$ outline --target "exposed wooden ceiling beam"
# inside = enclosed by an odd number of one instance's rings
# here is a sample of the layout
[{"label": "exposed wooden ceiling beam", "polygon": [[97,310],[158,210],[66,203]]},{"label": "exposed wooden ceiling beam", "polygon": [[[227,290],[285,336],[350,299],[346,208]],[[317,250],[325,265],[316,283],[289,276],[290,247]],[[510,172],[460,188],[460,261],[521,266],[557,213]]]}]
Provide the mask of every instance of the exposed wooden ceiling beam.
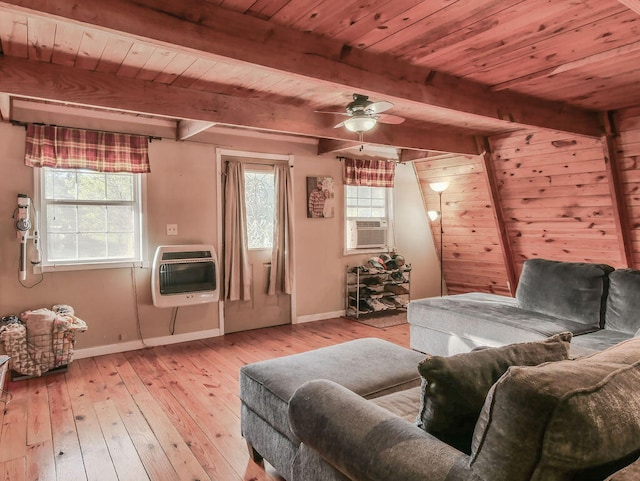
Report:
[{"label": "exposed wooden ceiling beam", "polygon": [[410,150],[402,149],[400,153],[400,159],[399,157],[400,162],[408,162],[416,160],[426,159],[429,155],[429,151],[414,150]]},{"label": "exposed wooden ceiling beam", "polygon": [[0,118],[5,121],[11,120],[11,99],[9,95],[0,93]]},{"label": "exposed wooden ceiling beam", "polygon": [[503,207],[500,197],[491,149],[488,139],[477,137],[478,149],[482,152],[481,159],[483,166],[483,174],[491,201],[491,207],[495,221],[498,234],[498,239],[500,246],[507,277],[509,293],[514,297],[517,288],[518,278],[516,271],[513,249],[507,229]]},{"label": "exposed wooden ceiling beam", "polygon": [[[185,118],[200,121],[253,128],[262,130],[349,141],[354,141],[354,134],[344,129],[334,129],[328,120],[306,108],[295,107],[171,86],[135,79],[127,79],[106,73],[97,73],[10,57],[0,57],[0,92],[29,98],[54,101],[87,106],[93,106],[129,112],[155,115],[178,119]],[[433,133],[426,129],[410,129],[400,125],[380,125],[364,135],[368,144],[379,144],[411,149],[423,149],[473,154],[478,152],[473,137],[439,132]]]},{"label": "exposed wooden ceiling beam", "polygon": [[0,0],[0,5],[27,13],[60,18],[114,32],[118,32],[160,45],[215,59],[230,59],[278,71],[342,89],[397,101],[408,101],[443,118],[489,118],[504,126],[505,130],[527,126],[547,128],[596,137],[602,135],[597,113],[510,92],[494,92],[480,84],[411,65],[390,56],[349,47],[337,41],[276,25],[257,18],[230,11],[207,2],[184,0],[178,4],[167,0],[149,1],[150,7],[128,0],[113,0],[101,3],[98,9],[94,3],[71,0],[44,1],[40,0]]},{"label": "exposed wooden ceiling beam", "polygon": [[324,139],[319,139],[318,145],[318,149],[317,153],[320,155],[327,153],[337,152],[353,148],[357,146],[362,143],[355,140],[351,141],[342,141],[331,139],[322,138]]},{"label": "exposed wooden ceiling beam", "polygon": [[637,268],[634,262],[634,257],[633,234],[629,219],[630,219],[627,209],[627,205],[624,199],[624,189],[622,185],[621,174],[621,168],[618,156],[618,147],[617,143],[619,138],[615,124],[613,120],[613,115],[611,112],[602,114],[602,122],[605,126],[606,133],[602,138],[602,145],[608,183],[612,202],[613,214],[616,231],[620,252],[620,256],[626,267]]},{"label": "exposed wooden ceiling beam", "polygon": [[618,0],[619,2],[638,14],[639,16],[640,14],[640,0]]},{"label": "exposed wooden ceiling beam", "polygon": [[179,120],[177,125],[176,140],[186,140],[202,132],[215,125],[215,123],[211,122],[204,121],[184,120]]},{"label": "exposed wooden ceiling beam", "polygon": [[10,119],[11,107],[11,100],[9,95],[4,94],[0,93],[0,115],[3,120],[8,121],[12,119]]}]

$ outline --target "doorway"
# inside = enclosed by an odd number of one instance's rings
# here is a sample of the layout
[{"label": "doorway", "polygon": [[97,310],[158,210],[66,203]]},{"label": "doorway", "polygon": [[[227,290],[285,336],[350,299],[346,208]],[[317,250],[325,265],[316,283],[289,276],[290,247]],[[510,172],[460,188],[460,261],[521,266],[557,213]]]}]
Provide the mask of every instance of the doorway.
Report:
[{"label": "doorway", "polygon": [[[285,162],[288,166],[290,160],[288,156],[267,156],[267,158],[254,154],[246,156],[235,153],[220,156],[223,179],[222,217],[224,230],[233,228],[234,223],[224,217],[228,215],[226,205],[229,201],[224,184],[227,178],[230,162],[241,162],[242,168],[241,191],[239,195],[242,199],[244,210],[242,217],[246,240],[246,258],[248,266],[249,299],[231,300],[225,295],[221,326],[224,333],[229,333],[292,323],[292,295],[281,293],[268,294],[275,238],[275,226],[278,221],[276,169],[276,164]],[[227,246],[223,243],[222,254],[225,259]],[[230,202],[241,202],[238,198]]]}]

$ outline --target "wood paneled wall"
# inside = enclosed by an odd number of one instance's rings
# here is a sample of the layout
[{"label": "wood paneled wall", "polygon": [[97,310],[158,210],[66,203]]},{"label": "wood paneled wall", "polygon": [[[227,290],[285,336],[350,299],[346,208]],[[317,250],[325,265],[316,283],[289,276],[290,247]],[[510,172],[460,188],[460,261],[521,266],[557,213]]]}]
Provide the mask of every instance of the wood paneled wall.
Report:
[{"label": "wood paneled wall", "polygon": [[629,229],[629,235],[633,253],[633,262],[631,266],[640,270],[640,106],[617,112],[614,116],[614,121],[619,133],[616,147],[618,163],[620,174],[620,181],[623,198],[627,210]]},{"label": "wood paneled wall", "polygon": [[[430,189],[429,184],[433,182],[447,181],[451,183],[442,196],[443,268],[448,294],[456,294],[472,291],[491,292],[498,294],[509,295],[508,278],[500,244],[500,238],[487,181],[485,170],[480,156],[443,155],[414,162],[427,210],[439,210],[438,194]],[[436,247],[439,252],[440,221],[434,221],[431,225]]]},{"label": "wood paneled wall", "polygon": [[[451,184],[443,195],[443,246],[444,276],[449,294],[479,291],[513,296],[524,260],[535,257],[566,261],[606,263],[618,268],[640,266],[640,170],[637,163],[640,158],[640,107],[617,112],[612,117],[614,130],[609,139],[612,147],[607,147],[607,137],[597,139],[544,130],[521,131],[488,139],[486,156],[463,156],[441,155],[414,162],[427,210],[438,210],[438,195],[429,188],[429,183],[446,180]],[[440,224],[434,221],[432,227],[435,243],[439,247]],[[629,244],[629,252],[625,254],[625,243]]]}]

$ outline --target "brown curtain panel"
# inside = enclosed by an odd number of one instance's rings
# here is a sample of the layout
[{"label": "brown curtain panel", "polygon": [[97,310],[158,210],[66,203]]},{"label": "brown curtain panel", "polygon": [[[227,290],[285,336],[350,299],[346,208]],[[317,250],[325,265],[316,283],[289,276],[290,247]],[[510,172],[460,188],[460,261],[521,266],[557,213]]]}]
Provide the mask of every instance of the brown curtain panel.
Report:
[{"label": "brown curtain panel", "polygon": [[287,163],[275,165],[276,217],[274,231],[274,241],[268,290],[268,295],[283,294],[292,294],[294,277],[294,264],[293,260],[294,244],[293,222],[294,218],[293,208],[294,204],[291,169]]},{"label": "brown curtain panel", "polygon": [[225,188],[224,234],[225,300],[251,300],[251,274],[248,259],[248,248],[246,222],[246,214],[244,186],[244,167],[241,162],[233,161],[228,161]]},{"label": "brown curtain panel", "polygon": [[25,164],[32,167],[42,167],[76,169],[84,169],[102,172],[113,172],[146,173],[150,172],[150,166],[148,154],[148,138],[144,136],[43,125],[28,124],[27,129],[25,152]]}]

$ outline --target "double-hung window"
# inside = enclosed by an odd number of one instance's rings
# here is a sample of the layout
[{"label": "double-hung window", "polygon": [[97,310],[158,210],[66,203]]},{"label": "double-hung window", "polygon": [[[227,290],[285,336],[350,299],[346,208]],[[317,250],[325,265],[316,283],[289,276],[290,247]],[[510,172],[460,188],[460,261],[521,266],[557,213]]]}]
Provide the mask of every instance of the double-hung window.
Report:
[{"label": "double-hung window", "polygon": [[394,247],[393,224],[393,183],[395,171],[395,163],[386,161],[343,158],[344,166],[343,178],[345,186],[345,254],[389,250]]},{"label": "double-hung window", "polygon": [[376,251],[385,250],[393,247],[393,238],[392,231],[393,221],[392,188],[345,185],[346,253],[355,253],[372,250]]},{"label": "double-hung window", "polygon": [[127,173],[112,173],[75,169],[56,169],[44,167],[36,170],[36,181],[39,185],[40,229],[43,269],[62,268],[115,267],[121,265],[139,265],[142,261],[142,175]]}]

